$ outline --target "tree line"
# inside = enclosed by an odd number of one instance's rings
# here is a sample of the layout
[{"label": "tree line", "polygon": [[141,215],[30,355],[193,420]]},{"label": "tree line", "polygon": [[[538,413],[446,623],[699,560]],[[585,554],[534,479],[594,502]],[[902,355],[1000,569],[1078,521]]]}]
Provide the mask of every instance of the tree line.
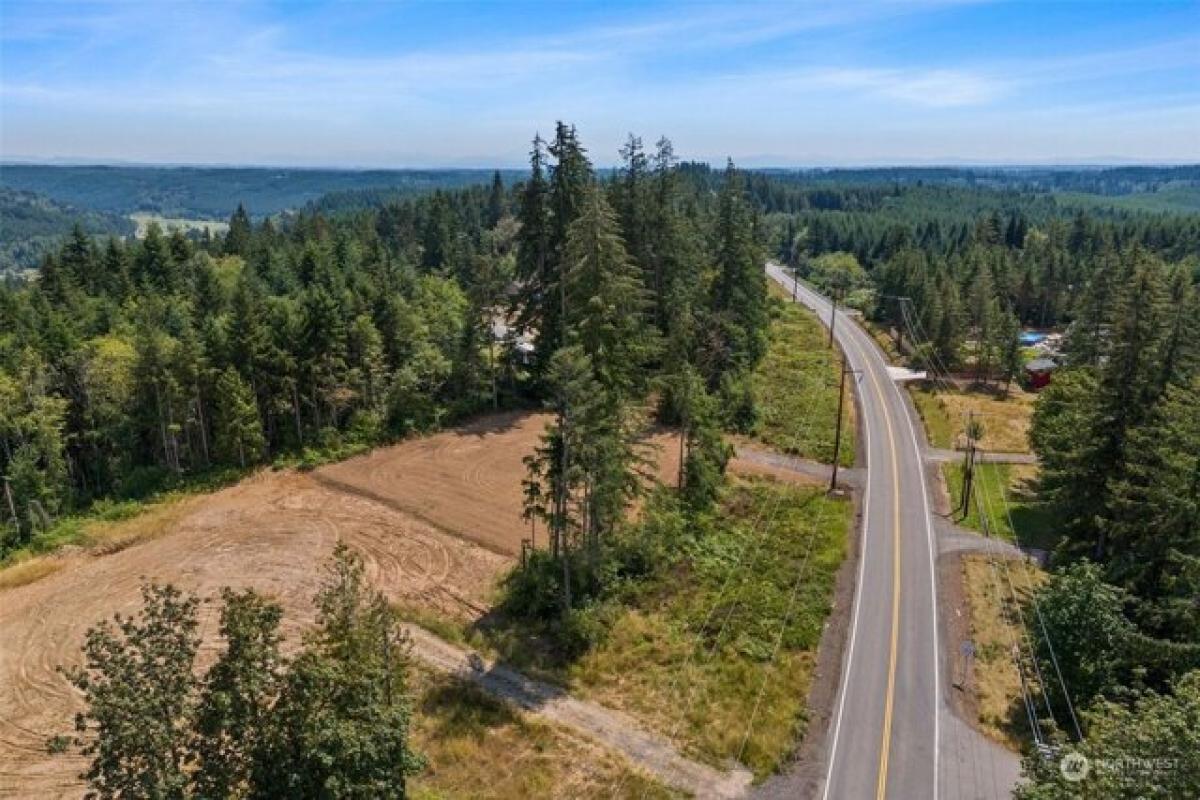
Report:
[{"label": "tree line", "polygon": [[1045,669],[1061,669],[1068,698],[1059,689],[1050,692],[1059,709],[1072,702],[1081,710],[1086,739],[1075,747],[1099,766],[1085,784],[1071,784],[1055,766],[1031,756],[1026,771],[1034,780],[1021,794],[1028,798],[1143,796],[1161,798],[1193,796],[1200,790],[1196,717],[1200,709],[1200,459],[1200,299],[1188,269],[1170,266],[1136,247],[1116,257],[1100,260],[1079,299],[1080,313],[1068,336],[1068,363],[1037,401],[1030,438],[1041,462],[1038,496],[1052,511],[1063,539],[1052,557],[1057,569],[1035,596],[1048,633],[1038,648]]},{"label": "tree line", "polygon": [[680,426],[681,464],[677,487],[685,505],[694,511],[710,508],[717,495],[729,454],[720,431],[753,423],[749,373],[765,353],[769,308],[758,214],[747,196],[742,175],[728,164],[715,200],[688,182],[665,138],[648,154],[639,138],[631,136],[621,150],[622,164],[610,181],[600,181],[573,127],[559,124],[551,141],[533,140],[529,176],[519,191],[516,325],[532,334],[537,345],[530,382],[554,416],[537,450],[526,459],[525,512],[533,533],[540,521],[550,541],[509,578],[508,610],[549,623],[566,649],[585,645],[588,609],[623,578],[643,567],[622,534],[629,502],[644,490],[655,459],[642,444],[650,418]]}]

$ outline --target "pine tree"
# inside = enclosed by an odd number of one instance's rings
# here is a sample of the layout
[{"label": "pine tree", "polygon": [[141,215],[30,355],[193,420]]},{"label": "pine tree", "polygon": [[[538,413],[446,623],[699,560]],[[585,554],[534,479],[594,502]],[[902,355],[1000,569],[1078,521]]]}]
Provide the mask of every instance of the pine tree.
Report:
[{"label": "pine tree", "polygon": [[488,229],[495,228],[505,214],[507,204],[505,187],[498,169],[493,175],[489,196],[486,222]]},{"label": "pine tree", "polygon": [[607,389],[623,395],[644,382],[642,373],[651,349],[651,332],[642,324],[646,300],[638,269],[629,259],[619,235],[616,219],[600,190],[594,187],[589,192],[569,230],[564,256],[566,282],[568,341],[579,345],[590,360],[598,382]]},{"label": "pine tree", "polygon": [[1016,315],[1011,311],[1002,314],[997,329],[997,340],[996,349],[1001,377],[1004,382],[1004,395],[1008,395],[1012,382],[1020,372],[1023,363],[1021,351],[1020,332],[1020,325]]},{"label": "pine tree", "polygon": [[549,188],[545,178],[545,157],[544,144],[540,137],[535,137],[530,156],[530,176],[523,186],[520,194],[518,243],[516,265],[516,275],[522,287],[517,306],[517,328],[523,332],[535,331],[538,335],[537,359],[539,368],[543,370],[549,356],[545,348],[552,348],[561,333],[558,329],[561,305],[553,305],[558,299],[557,287],[551,272],[551,244]]},{"label": "pine tree", "polygon": [[248,213],[240,202],[230,218],[224,242],[224,252],[228,255],[236,255],[244,258],[250,255],[252,232],[252,225]]},{"label": "pine tree", "polygon": [[1200,611],[1194,602],[1200,589],[1200,378],[1194,378],[1190,384],[1172,385],[1164,401],[1156,407],[1147,422],[1130,432],[1126,462],[1120,478],[1112,482],[1111,522],[1107,525],[1114,558],[1108,571],[1112,580],[1126,587],[1144,602],[1139,616],[1142,627],[1155,635],[1189,643],[1200,639]]},{"label": "pine tree", "polygon": [[711,307],[720,339],[718,345],[707,354],[707,369],[710,385],[717,385],[724,373],[744,371],[755,366],[766,352],[766,330],[769,320],[767,290],[763,255],[755,239],[753,218],[744,196],[744,180],[730,161],[727,166],[719,200],[716,235],[716,273],[712,289]]},{"label": "pine tree", "polygon": [[217,447],[225,458],[236,459],[238,464],[243,467],[259,460],[265,443],[259,413],[250,388],[233,367],[228,367],[219,377],[217,383],[217,410],[215,426]]}]

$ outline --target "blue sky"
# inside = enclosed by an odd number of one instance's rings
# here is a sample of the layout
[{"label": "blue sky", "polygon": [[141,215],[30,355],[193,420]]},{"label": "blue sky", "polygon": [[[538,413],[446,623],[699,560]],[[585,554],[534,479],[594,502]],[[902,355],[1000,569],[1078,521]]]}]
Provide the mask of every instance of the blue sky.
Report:
[{"label": "blue sky", "polygon": [[561,118],[575,122],[598,164],[612,163],[627,132],[670,137],[683,158],[734,159],[746,165],[796,165],[1200,160],[1200,2],[954,2],[635,3],[299,2],[112,3],[0,0],[0,158],[18,159],[353,166],[508,166],[522,164],[531,136]]}]

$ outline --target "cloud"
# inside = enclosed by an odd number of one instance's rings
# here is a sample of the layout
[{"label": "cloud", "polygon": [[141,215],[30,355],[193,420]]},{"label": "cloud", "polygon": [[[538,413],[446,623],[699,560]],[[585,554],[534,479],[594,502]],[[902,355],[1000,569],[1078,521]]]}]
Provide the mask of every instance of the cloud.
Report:
[{"label": "cloud", "polygon": [[935,108],[943,108],[986,105],[1008,94],[1011,88],[1007,82],[982,73],[950,69],[885,69],[831,68],[813,70],[796,75],[784,82],[805,88],[857,90],[917,105]]}]

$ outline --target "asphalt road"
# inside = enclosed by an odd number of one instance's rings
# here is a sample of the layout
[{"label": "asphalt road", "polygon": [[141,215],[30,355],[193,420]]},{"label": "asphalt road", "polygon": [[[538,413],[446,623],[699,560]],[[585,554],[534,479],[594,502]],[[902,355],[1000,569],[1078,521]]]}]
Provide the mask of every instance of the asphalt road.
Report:
[{"label": "asphalt road", "polygon": [[[940,642],[936,582],[937,535],[930,516],[929,489],[922,465],[923,436],[899,388],[889,377],[885,358],[873,340],[854,322],[839,314],[834,335],[853,370],[867,464],[859,569],[841,678],[826,742],[824,779],[816,795],[822,798],[896,798],[900,800],[1008,797],[1017,776],[1017,758],[970,728],[951,712],[946,692],[957,691],[943,681],[945,658],[955,657],[960,643]],[[797,287],[797,299],[815,311],[829,325],[829,301],[802,285]],[[793,280],[778,265],[768,265],[768,275],[791,293]]]}]

